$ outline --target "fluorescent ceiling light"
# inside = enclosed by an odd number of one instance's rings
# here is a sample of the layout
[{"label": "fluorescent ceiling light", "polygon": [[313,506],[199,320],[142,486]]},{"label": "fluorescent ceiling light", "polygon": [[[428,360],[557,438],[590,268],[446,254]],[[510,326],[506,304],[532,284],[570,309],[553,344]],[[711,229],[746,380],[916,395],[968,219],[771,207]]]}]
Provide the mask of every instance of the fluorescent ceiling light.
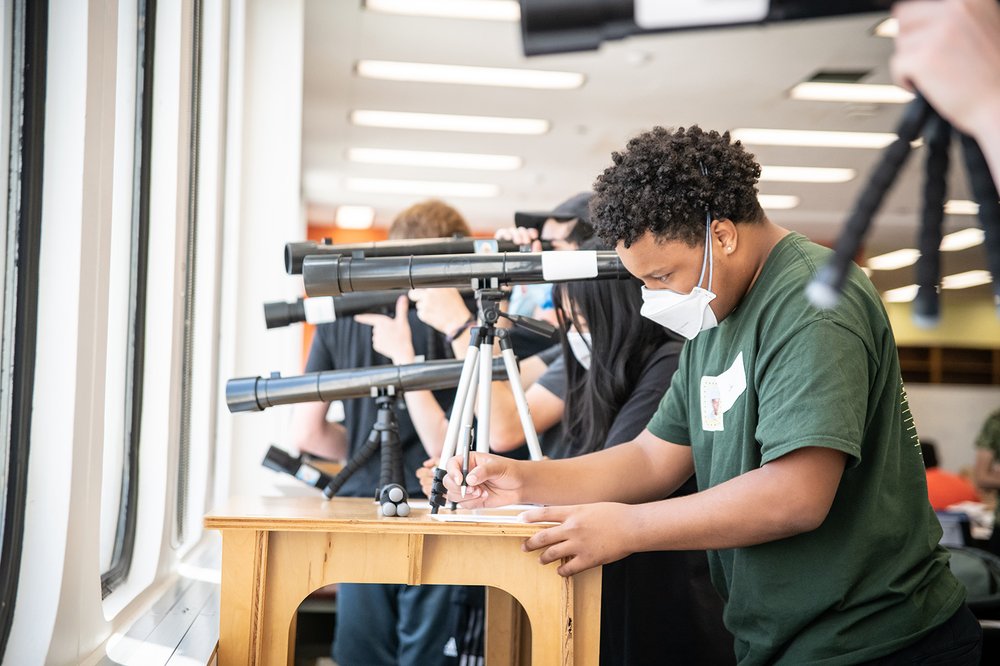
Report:
[{"label": "fluorescent ceiling light", "polygon": [[913,301],[917,294],[918,290],[918,286],[913,284],[890,290],[883,292],[884,301],[892,303],[907,302]]},{"label": "fluorescent ceiling light", "polygon": [[792,195],[784,195],[762,194],[758,196],[758,200],[762,208],[770,210],[784,210],[794,208],[798,206],[800,202],[799,197]]},{"label": "fluorescent ceiling light", "polygon": [[372,227],[375,215],[374,209],[370,206],[342,205],[337,208],[335,222],[338,227],[345,229],[366,229]]},{"label": "fluorescent ceiling light", "polygon": [[388,194],[398,194],[424,196],[486,198],[499,196],[499,188],[496,184],[459,182],[402,180],[395,179],[361,178],[347,178],[347,188],[358,192]]},{"label": "fluorescent ceiling light", "polygon": [[520,157],[508,155],[438,152],[389,149],[363,148],[349,148],[347,156],[349,161],[372,164],[412,166],[442,168],[451,168],[505,171],[521,168],[522,162]]},{"label": "fluorescent ceiling light", "polygon": [[893,270],[912,265],[917,261],[920,256],[920,252],[916,249],[906,248],[869,258],[866,265],[873,270]]},{"label": "fluorescent ceiling light", "polygon": [[386,128],[508,134],[527,135],[540,135],[548,131],[549,127],[548,121],[541,119],[475,116],[426,113],[378,111],[372,110],[355,110],[350,113],[350,120],[354,125]]},{"label": "fluorescent ceiling light", "polygon": [[871,277],[873,272],[872,269],[871,269],[866,266],[862,267],[860,267],[862,271],[866,276],[870,278]]},{"label": "fluorescent ceiling light", "polygon": [[382,13],[443,18],[454,18],[501,21],[518,21],[520,17],[520,9],[517,0],[365,0],[365,5],[368,10]]},{"label": "fluorescent ceiling light", "polygon": [[942,289],[963,289],[988,284],[992,282],[992,277],[989,271],[983,270],[972,270],[943,277],[941,284]]},{"label": "fluorescent ceiling light", "polygon": [[799,182],[818,183],[840,183],[852,180],[856,174],[855,169],[844,168],[802,167],[775,166],[762,166],[761,181]]},{"label": "fluorescent ceiling light", "polygon": [[968,200],[950,200],[945,203],[944,210],[945,214],[954,215],[977,215],[979,211],[979,206],[976,202]]},{"label": "fluorescent ceiling light", "polygon": [[955,251],[967,249],[982,244],[984,240],[985,235],[983,230],[977,227],[972,227],[946,235],[942,239],[940,247],[940,251]]},{"label": "fluorescent ceiling light", "polygon": [[878,24],[874,30],[874,34],[880,37],[895,38],[898,34],[898,21],[894,18],[887,18]]},{"label": "fluorescent ceiling light", "polygon": [[791,99],[814,101],[848,102],[867,103],[906,103],[915,98],[914,94],[900,87],[894,85],[809,81],[798,84],[791,89],[790,93]]},{"label": "fluorescent ceiling light", "polygon": [[882,148],[893,142],[898,137],[892,133],[879,133],[803,130],[751,128],[739,128],[731,131],[732,138],[747,144],[766,145],[824,147],[849,148]]},{"label": "fluorescent ceiling light", "polygon": [[585,77],[582,73],[525,69],[501,68],[371,60],[361,60],[356,63],[356,71],[359,77],[384,80],[491,86],[520,88],[565,90],[579,88],[585,82]]}]

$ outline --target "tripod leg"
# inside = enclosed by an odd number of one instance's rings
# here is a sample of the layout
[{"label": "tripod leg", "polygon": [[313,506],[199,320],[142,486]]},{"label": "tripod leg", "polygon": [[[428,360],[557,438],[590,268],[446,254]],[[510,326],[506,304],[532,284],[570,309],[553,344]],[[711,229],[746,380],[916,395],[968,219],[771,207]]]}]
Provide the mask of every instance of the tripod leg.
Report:
[{"label": "tripod leg", "polygon": [[370,460],[379,448],[380,444],[380,439],[379,432],[373,428],[366,443],[348,462],[345,466],[330,482],[323,491],[326,498],[332,498],[353,474]]},{"label": "tripod leg", "polygon": [[827,264],[822,267],[807,288],[807,296],[812,304],[820,308],[831,308],[836,306],[846,277],[847,268],[858,252],[865,235],[886,194],[912,151],[910,142],[917,139],[932,111],[930,105],[919,95],[906,109],[897,131],[898,138],[886,148],[870,179],[859,196],[835,247],[835,252]]},{"label": "tripod leg", "polygon": [[491,416],[491,404],[493,369],[492,353],[493,349],[493,333],[491,329],[486,329],[481,341],[479,358],[478,417],[477,424],[476,451],[485,453],[489,452]]},{"label": "tripod leg", "polygon": [[522,385],[516,358],[513,351],[507,332],[502,330],[497,333],[500,343],[501,353],[506,369],[507,375],[514,398],[525,439],[532,460],[539,460],[543,457],[537,433],[532,420],[524,389]]},{"label": "tripod leg", "polygon": [[936,113],[929,120],[925,135],[928,151],[925,167],[924,197],[918,247],[920,254],[916,267],[918,292],[913,302],[913,321],[920,328],[928,328],[938,325],[940,318],[940,307],[938,287],[940,279],[940,249],[947,184],[946,180],[949,163],[949,149],[951,137],[951,125]]},{"label": "tripod leg", "polygon": [[404,483],[401,444],[398,435],[398,426],[391,407],[392,398],[380,397],[376,423],[374,427],[379,436],[381,448],[380,482],[376,498],[379,504],[382,515],[389,517],[394,516],[406,517],[410,512]]},{"label": "tripod leg", "polygon": [[968,175],[970,185],[976,201],[979,205],[979,221],[985,233],[984,241],[987,257],[987,265],[993,276],[994,282],[993,286],[994,300],[1000,315],[1000,251],[1000,206],[997,189],[993,181],[988,164],[976,140],[966,135],[961,135],[961,143],[963,150],[963,157]]},{"label": "tripod leg", "polygon": [[470,335],[470,341],[456,393],[455,399],[449,421],[445,440],[438,464],[434,471],[431,495],[429,499],[432,513],[437,513],[439,507],[445,505],[446,490],[443,484],[447,463],[456,453],[457,448],[462,429],[466,404],[474,399],[476,384],[479,368],[478,362],[479,350],[478,344],[480,332],[480,328],[475,328]]}]

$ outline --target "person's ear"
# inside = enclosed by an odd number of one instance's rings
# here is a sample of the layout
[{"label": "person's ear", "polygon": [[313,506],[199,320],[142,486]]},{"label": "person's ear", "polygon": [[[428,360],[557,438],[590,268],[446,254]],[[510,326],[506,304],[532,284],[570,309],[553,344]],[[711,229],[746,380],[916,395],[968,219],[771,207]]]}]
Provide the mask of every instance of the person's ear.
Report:
[{"label": "person's ear", "polygon": [[727,218],[712,220],[711,231],[712,240],[715,245],[712,251],[718,251],[727,256],[731,255],[738,249],[739,233],[737,227],[732,221]]}]

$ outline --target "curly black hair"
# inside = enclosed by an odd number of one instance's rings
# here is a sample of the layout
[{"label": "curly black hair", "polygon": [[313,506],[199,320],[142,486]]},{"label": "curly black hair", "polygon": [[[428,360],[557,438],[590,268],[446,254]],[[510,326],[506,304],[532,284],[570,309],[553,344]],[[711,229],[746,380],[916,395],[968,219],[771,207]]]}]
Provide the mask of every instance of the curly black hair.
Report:
[{"label": "curly black hair", "polygon": [[672,131],[658,126],[631,139],[623,152],[612,153],[613,164],[597,177],[594,186],[595,195],[590,204],[591,220],[598,235],[612,247],[621,241],[627,248],[649,230],[660,240],[681,240],[693,247],[704,242],[706,209],[716,219],[729,219],[735,222],[760,222],[765,218],[757,199],[757,184],[761,170],[753,155],[745,150],[739,141],[732,142],[728,132],[706,131],[695,125],[686,129],[682,127]]}]

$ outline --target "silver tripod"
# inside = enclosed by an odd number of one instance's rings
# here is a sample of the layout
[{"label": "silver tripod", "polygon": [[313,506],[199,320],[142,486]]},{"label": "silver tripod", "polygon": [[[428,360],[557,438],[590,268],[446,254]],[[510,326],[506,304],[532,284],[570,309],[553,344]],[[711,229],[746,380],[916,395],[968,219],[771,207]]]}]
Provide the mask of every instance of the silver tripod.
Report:
[{"label": "silver tripod", "polygon": [[[502,315],[499,306],[505,295],[499,290],[497,280],[493,279],[490,287],[476,290],[480,324],[471,330],[469,347],[463,366],[440,459],[434,472],[432,492],[429,500],[433,514],[446,503],[446,490],[443,484],[447,462],[458,452],[466,456],[472,444],[472,424],[474,412],[478,411],[477,430],[475,440],[475,451],[485,453],[489,451],[489,441],[493,371],[493,345],[495,340],[499,342],[502,357],[531,459],[540,460],[543,456],[533,423],[510,339],[510,330],[495,326]],[[474,409],[478,396],[478,410]]]}]

